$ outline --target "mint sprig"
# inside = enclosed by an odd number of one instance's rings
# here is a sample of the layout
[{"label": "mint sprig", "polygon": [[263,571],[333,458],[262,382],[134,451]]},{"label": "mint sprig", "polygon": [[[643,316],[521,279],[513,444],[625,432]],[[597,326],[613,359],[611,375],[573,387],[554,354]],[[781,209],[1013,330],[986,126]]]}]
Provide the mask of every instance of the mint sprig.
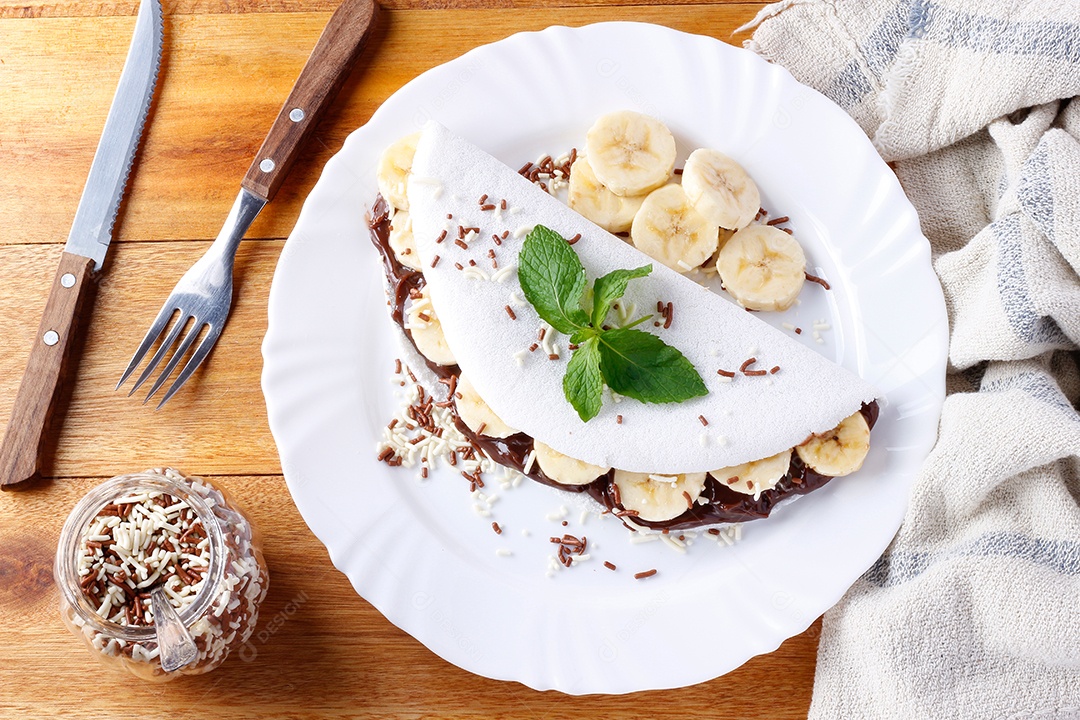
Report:
[{"label": "mint sprig", "polygon": [[647,276],[652,270],[652,265],[626,270],[615,270],[594,281],[589,304],[587,275],[576,253],[567,241],[557,233],[538,224],[527,236],[519,257],[518,277],[526,298],[540,316],[556,330],[568,336],[577,347],[571,356],[563,382],[564,395],[584,422],[593,419],[601,410],[603,385],[608,385],[614,392],[648,403],[680,402],[708,393],[700,374],[681,352],[654,335],[633,328],[652,316],[644,316],[622,327],[603,329],[612,304],[624,295],[630,280]]}]

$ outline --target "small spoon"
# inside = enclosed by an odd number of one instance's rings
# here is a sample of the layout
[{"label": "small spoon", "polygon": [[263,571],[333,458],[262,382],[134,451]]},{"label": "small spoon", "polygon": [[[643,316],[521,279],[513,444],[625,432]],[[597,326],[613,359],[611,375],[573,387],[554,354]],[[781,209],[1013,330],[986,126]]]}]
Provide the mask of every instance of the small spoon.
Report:
[{"label": "small spoon", "polygon": [[192,637],[181,621],[179,615],[169,602],[162,585],[158,585],[150,592],[159,652],[159,658],[162,669],[166,672],[173,672],[193,662],[198,656],[198,650]]}]

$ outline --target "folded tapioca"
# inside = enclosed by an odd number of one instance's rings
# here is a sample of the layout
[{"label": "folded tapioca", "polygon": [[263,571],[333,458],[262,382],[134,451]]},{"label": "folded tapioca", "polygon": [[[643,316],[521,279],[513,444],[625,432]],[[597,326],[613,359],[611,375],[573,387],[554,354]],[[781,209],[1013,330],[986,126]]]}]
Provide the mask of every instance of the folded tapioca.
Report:
[{"label": "folded tapioca", "polygon": [[[401,206],[377,214],[389,278],[397,269],[414,280],[396,317],[410,342],[449,383],[460,426],[494,459],[517,467],[532,478],[567,488],[586,490],[609,508],[647,526],[684,527],[763,516],[785,495],[805,492],[859,468],[868,449],[870,428],[876,417],[875,388],[729,301],[596,225],[479,148],[436,123],[429,123],[407,149],[416,149],[403,184],[390,190]],[[673,187],[650,176],[652,194]],[[713,233],[737,230],[716,225]]]}]

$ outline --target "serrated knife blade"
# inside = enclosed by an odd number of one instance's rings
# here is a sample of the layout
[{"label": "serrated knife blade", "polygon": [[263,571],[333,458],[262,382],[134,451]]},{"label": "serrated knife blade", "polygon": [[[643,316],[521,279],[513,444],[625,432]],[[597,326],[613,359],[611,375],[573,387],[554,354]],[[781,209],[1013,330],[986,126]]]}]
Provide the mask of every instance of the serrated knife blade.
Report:
[{"label": "serrated knife blade", "polygon": [[160,0],[142,0],[128,54],[89,173],[65,248],[67,252],[94,259],[95,271],[100,270],[112,237],[112,230],[153,97],[160,65],[163,40],[163,19]]},{"label": "serrated knife blade", "polygon": [[132,41],[61,259],[47,301],[0,450],[0,488],[6,489],[40,476],[47,430],[79,325],[85,321],[94,285],[92,273],[100,269],[112,238],[113,227],[154,94],[163,45],[163,18],[160,0],[141,0]]}]

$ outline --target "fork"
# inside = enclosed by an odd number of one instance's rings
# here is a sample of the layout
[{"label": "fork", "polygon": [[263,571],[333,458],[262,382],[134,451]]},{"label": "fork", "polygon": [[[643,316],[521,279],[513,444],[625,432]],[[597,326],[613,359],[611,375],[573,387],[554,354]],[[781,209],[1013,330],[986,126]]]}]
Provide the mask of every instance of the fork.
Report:
[{"label": "fork", "polygon": [[150,378],[165,358],[169,359],[149,391],[144,404],[163,386],[201,336],[200,341],[158,404],[158,410],[179,390],[208,356],[219,338],[230,313],[233,296],[233,270],[235,256],[243,237],[264,206],[273,198],[286,176],[304,140],[312,130],[347,76],[349,69],[365,46],[378,13],[376,0],[344,0],[332,15],[241,184],[241,189],[218,236],[204,255],[185,274],[176,285],[153,322],[116,386],[120,389],[157,342],[157,349],[128,393],[133,394]]}]

